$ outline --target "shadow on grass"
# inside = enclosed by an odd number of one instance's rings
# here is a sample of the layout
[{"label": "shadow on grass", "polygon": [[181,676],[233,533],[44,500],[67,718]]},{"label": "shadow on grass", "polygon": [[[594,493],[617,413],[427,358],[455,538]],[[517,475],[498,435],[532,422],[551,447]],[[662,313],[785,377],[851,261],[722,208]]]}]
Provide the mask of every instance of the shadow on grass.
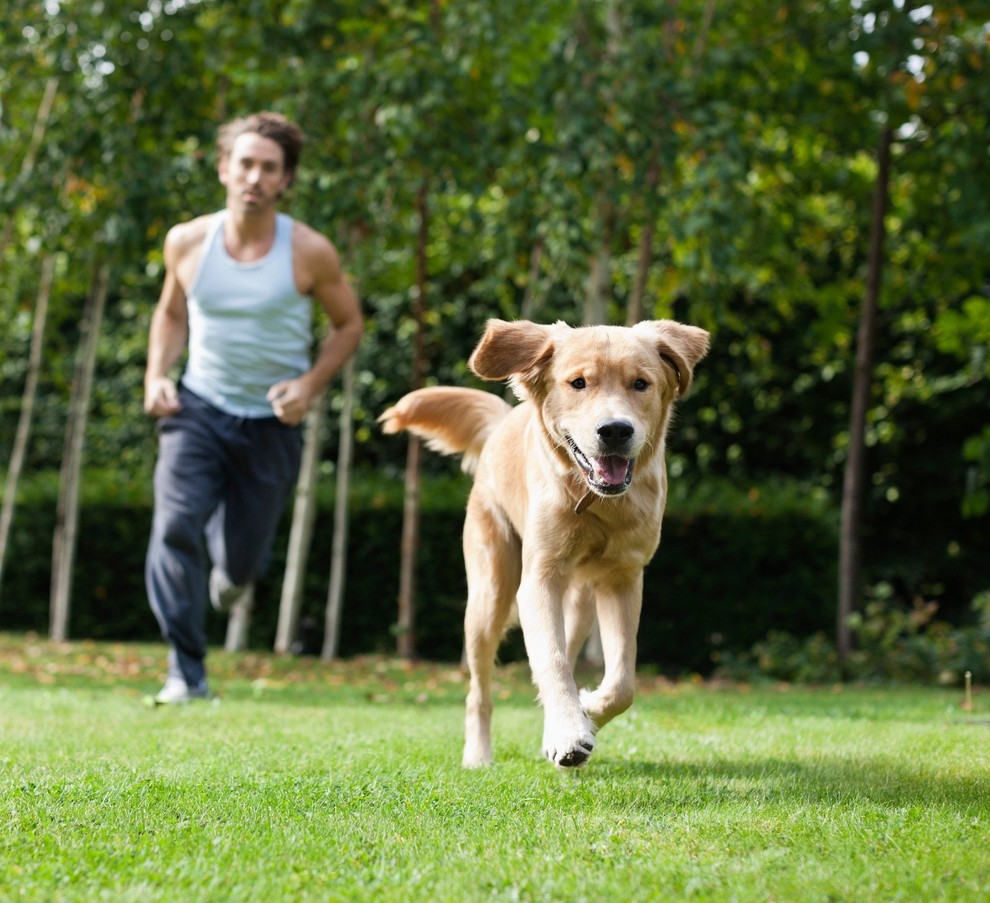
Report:
[{"label": "shadow on grass", "polygon": [[946,774],[944,769],[928,768],[922,759],[913,767],[891,763],[886,757],[831,757],[825,752],[813,764],[766,755],[744,759],[719,757],[695,761],[657,762],[604,759],[593,762],[581,777],[582,782],[599,786],[618,804],[633,811],[654,812],[658,806],[685,808],[717,802],[721,804],[735,800],[745,804],[836,806],[872,804],[878,806],[910,809],[920,807],[944,806],[963,813],[990,812],[990,801],[984,777]]}]

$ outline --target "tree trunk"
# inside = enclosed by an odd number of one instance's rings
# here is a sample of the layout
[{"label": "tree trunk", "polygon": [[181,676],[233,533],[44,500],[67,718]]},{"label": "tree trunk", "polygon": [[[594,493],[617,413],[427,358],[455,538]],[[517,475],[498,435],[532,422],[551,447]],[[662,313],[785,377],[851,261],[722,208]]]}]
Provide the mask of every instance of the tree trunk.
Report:
[{"label": "tree trunk", "polygon": [[324,639],[321,656],[324,661],[336,658],[339,647],[339,636],[346,572],[350,479],[353,454],[353,413],[355,390],[355,361],[353,357],[345,365],[343,372],[343,406],[340,413],[336,487],[331,565],[325,619]]},{"label": "tree trunk", "polygon": [[247,648],[250,628],[255,600],[254,587],[252,584],[233,606],[229,612],[224,647],[225,651],[232,652],[242,651]]},{"label": "tree trunk", "polygon": [[643,205],[646,212],[640,235],[636,273],[627,309],[626,326],[632,326],[643,319],[645,291],[650,269],[652,264],[652,249],[655,232],[656,216],[654,197],[659,179],[659,165],[655,158],[647,169]]},{"label": "tree trunk", "polygon": [[882,271],[885,239],[885,217],[888,205],[892,132],[888,125],[881,133],[878,149],[878,165],[872,207],[866,290],[858,328],[854,380],[850,411],[848,456],[845,467],[841,511],[839,578],[837,616],[837,648],[841,659],[845,658],[852,649],[852,637],[848,619],[857,608],[860,592],[861,523],[865,478],[865,430],[871,390],[874,359],[875,328]]},{"label": "tree trunk", "polygon": [[82,333],[79,355],[70,400],[64,455],[62,463],[53,547],[50,625],[50,637],[55,643],[67,640],[71,600],[72,571],[75,557],[79,515],[79,492],[87,417],[91,398],[98,342],[109,282],[109,263],[99,263],[96,268],[95,279],[87,300],[81,327]]},{"label": "tree trunk", "polygon": [[42,266],[32,328],[32,334],[27,377],[23,391],[20,415],[13,448],[5,480],[3,502],[0,511],[0,598],[2,598],[2,577],[19,481],[22,471],[31,429],[40,373],[44,334],[54,274],[55,258],[53,253],[47,257]]},{"label": "tree trunk", "polygon": [[415,603],[416,560],[419,545],[420,475],[421,443],[417,437],[410,435],[409,440],[405,473],[405,482],[399,587],[397,633],[397,653],[401,658],[412,660],[416,654],[415,631]]},{"label": "tree trunk", "polygon": [[[15,187],[15,194],[28,179],[33,170],[38,151],[42,145],[58,90],[58,79],[53,77],[48,79],[42,99],[39,105],[31,138],[21,164]],[[2,261],[6,247],[11,237],[15,219],[12,213],[8,213],[0,240],[0,261]]]},{"label": "tree trunk", "polygon": [[[419,544],[420,498],[420,440],[410,435],[405,474],[405,494],[402,532],[397,631],[397,652],[400,657],[410,659],[415,658],[415,571]],[[427,274],[426,250],[429,227],[427,197],[427,182],[425,177],[417,197],[419,220],[416,255],[417,292],[413,310],[415,330],[412,389],[421,387],[424,368],[424,323]]]},{"label": "tree trunk", "polygon": [[614,204],[603,191],[598,205],[599,213],[599,235],[598,248],[591,262],[585,301],[583,321],[585,325],[597,325],[607,322],[608,301],[611,291],[611,243],[615,225],[616,213]]},{"label": "tree trunk", "polygon": [[304,588],[306,567],[311,546],[312,532],[316,511],[316,489],[322,442],[322,428],[325,417],[325,395],[321,394],[308,411],[306,421],[305,442],[295,495],[292,521],[288,545],[286,567],[283,579],[278,621],[274,650],[278,654],[288,654],[296,637],[299,616]]},{"label": "tree trunk", "polygon": [[530,266],[525,290],[520,309],[520,320],[532,320],[538,308],[539,296],[538,290],[539,276],[544,246],[544,242],[541,237],[537,237],[533,245],[530,256]]}]

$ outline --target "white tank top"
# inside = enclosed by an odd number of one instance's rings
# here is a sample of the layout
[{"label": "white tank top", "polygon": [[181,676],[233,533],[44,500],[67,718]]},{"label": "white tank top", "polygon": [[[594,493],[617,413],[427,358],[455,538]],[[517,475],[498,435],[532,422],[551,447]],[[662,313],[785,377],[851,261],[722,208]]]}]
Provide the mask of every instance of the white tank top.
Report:
[{"label": "white tank top", "polygon": [[223,238],[223,224],[227,211],[222,211],[214,217],[204,241],[201,263],[187,295],[189,327],[189,353],[182,384],[229,415],[254,418],[275,416],[265,395],[274,383],[299,376],[309,369],[312,340],[312,302],[296,290],[293,270],[292,247],[293,220],[286,214],[277,214],[275,242],[264,258],[247,264],[235,260],[226,251]]}]

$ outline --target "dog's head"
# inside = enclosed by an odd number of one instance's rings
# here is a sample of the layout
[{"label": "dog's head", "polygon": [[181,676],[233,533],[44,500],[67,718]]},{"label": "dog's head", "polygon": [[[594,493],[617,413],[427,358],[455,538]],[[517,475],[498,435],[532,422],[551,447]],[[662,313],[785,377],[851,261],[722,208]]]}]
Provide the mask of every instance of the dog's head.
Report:
[{"label": "dog's head", "polygon": [[572,328],[563,323],[547,326],[524,321],[510,322],[491,319],[469,362],[471,369],[484,380],[508,380],[518,397],[534,402],[557,456],[581,469],[590,491],[600,496],[619,496],[631,486],[636,462],[662,452],[663,438],[676,397],[685,395],[692,382],[694,366],[708,351],[709,335],[705,330],[669,320],[645,321],[630,328],[606,326]]}]

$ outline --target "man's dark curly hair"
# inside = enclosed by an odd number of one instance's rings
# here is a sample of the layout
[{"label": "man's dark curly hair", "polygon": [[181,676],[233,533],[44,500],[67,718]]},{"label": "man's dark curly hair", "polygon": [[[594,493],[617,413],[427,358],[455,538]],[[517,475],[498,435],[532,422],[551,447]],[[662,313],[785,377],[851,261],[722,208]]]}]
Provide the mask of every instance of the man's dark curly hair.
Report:
[{"label": "man's dark curly hair", "polygon": [[305,137],[299,127],[278,113],[266,111],[235,119],[221,126],[217,136],[217,148],[221,159],[230,156],[236,138],[243,134],[254,133],[273,140],[283,148],[285,170],[293,177],[298,164]]}]

